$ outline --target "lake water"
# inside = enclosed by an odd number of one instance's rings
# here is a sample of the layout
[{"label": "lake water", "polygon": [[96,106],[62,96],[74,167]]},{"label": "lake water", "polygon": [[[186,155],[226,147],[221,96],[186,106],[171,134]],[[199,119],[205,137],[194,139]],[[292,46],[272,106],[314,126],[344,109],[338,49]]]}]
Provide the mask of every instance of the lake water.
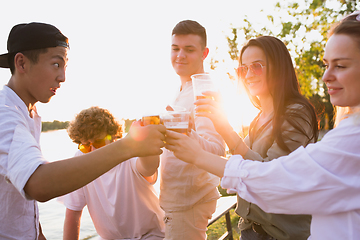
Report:
[{"label": "lake water", "polygon": [[[49,161],[55,161],[73,157],[77,149],[77,145],[71,141],[67,134],[66,130],[58,130],[41,133],[40,144],[44,157]],[[44,235],[49,240],[59,240],[63,239],[63,227],[66,207],[56,199],[53,199],[45,203],[39,203],[40,221]],[[86,207],[85,207],[82,214],[80,232],[80,239],[88,239],[95,240],[98,236],[96,232]],[[159,194],[159,181],[157,181],[154,186]]]},{"label": "lake water", "polygon": [[[56,130],[58,131],[53,131],[41,133],[40,143],[43,154],[48,161],[54,161],[73,157],[77,149],[77,145],[73,143],[67,134],[66,130]],[[56,198],[44,203],[39,203],[40,221],[44,235],[49,240],[59,240],[63,239],[63,225],[65,217],[65,206],[58,202]],[[96,239],[97,235],[86,207],[85,207],[82,215],[80,231],[80,239]]]}]

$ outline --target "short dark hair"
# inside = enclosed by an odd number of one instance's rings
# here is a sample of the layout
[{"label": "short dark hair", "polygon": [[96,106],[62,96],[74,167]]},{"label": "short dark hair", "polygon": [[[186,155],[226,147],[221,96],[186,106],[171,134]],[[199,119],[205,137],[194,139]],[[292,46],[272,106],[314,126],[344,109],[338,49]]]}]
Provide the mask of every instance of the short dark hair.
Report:
[{"label": "short dark hair", "polygon": [[172,35],[186,35],[193,34],[199,36],[201,39],[201,43],[203,48],[205,48],[207,45],[207,39],[206,30],[202,25],[195,21],[191,20],[184,20],[180,22],[173,28]]},{"label": "short dark hair", "polygon": [[[39,55],[48,52],[48,48],[43,48],[45,49],[39,49],[23,51],[22,53],[29,59],[31,63],[35,64],[37,63],[39,59]],[[9,67],[12,75],[13,73],[14,75],[15,69],[14,61],[15,55],[18,53],[11,53],[13,54],[9,54],[8,59]]]}]

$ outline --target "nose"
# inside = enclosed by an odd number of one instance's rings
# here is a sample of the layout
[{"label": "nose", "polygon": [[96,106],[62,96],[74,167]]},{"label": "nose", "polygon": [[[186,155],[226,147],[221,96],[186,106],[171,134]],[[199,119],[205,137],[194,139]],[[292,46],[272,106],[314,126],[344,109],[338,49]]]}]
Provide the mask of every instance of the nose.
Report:
[{"label": "nose", "polygon": [[185,52],[185,51],[181,49],[181,50],[178,51],[177,58],[180,59],[181,59],[186,57]]},{"label": "nose", "polygon": [[324,73],[322,78],[323,82],[327,83],[334,80],[335,77],[334,76],[332,73],[331,69],[327,68],[329,69],[326,69]]},{"label": "nose", "polygon": [[247,79],[253,77],[255,75],[253,71],[252,71],[250,67],[248,67],[245,77],[245,79]]},{"label": "nose", "polygon": [[60,82],[65,82],[66,78],[66,68],[63,68],[62,71],[61,69],[58,77],[57,80]]}]

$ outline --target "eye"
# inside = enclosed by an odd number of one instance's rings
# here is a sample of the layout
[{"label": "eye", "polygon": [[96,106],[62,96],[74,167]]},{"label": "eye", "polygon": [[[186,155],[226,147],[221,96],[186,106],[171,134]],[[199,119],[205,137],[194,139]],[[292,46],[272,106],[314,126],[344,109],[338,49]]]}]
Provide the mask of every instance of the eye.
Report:
[{"label": "eye", "polygon": [[336,65],[335,67],[341,69],[346,67],[341,65]]},{"label": "eye", "polygon": [[321,64],[321,68],[325,68],[326,70],[330,67],[329,66],[326,62],[324,62]]},{"label": "eye", "polygon": [[54,67],[55,65],[58,69],[60,66],[60,64],[58,63],[54,63]]}]

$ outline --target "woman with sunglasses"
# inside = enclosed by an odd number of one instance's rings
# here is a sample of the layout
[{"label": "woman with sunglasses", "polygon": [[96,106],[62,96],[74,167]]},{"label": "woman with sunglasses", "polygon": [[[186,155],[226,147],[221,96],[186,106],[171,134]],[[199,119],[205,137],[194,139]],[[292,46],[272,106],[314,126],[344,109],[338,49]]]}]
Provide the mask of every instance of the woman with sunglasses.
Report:
[{"label": "woman with sunglasses", "polygon": [[281,157],[265,163],[245,160],[241,155],[236,155],[227,160],[201,150],[192,139],[184,141],[184,136],[168,131],[166,140],[168,149],[173,151],[178,158],[216,175],[222,177],[221,185],[230,192],[236,192],[241,198],[258,205],[267,212],[282,214],[294,213],[299,214],[312,214],[310,239],[314,240],[331,239],[339,239],[356,240],[360,239],[360,149],[359,145],[360,135],[360,17],[360,10],[345,18],[330,31],[330,36],[327,42],[323,59],[326,69],[322,79],[327,86],[331,103],[336,106],[337,112],[334,129],[330,131],[318,142],[304,147],[300,147],[287,156]]},{"label": "woman with sunglasses", "polygon": [[[224,139],[233,155],[238,154],[247,159],[262,162],[268,162],[275,158],[286,155],[298,148],[317,141],[318,135],[318,123],[314,108],[306,98],[301,95],[298,82],[289,52],[283,42],[272,36],[262,36],[251,40],[242,48],[239,61],[238,76],[242,81],[252,102],[260,111],[256,118],[251,123],[248,135],[244,140],[234,131],[225,117],[217,101],[210,99],[199,100],[195,103],[197,116],[207,117],[212,120],[217,131]],[[258,206],[238,197],[238,204],[236,212],[240,217],[241,240],[260,239],[307,239],[310,234],[311,215],[290,215],[266,213]],[[204,93],[217,99],[219,96],[212,92]]]},{"label": "woman with sunglasses", "polygon": [[[79,239],[80,227],[80,221],[83,208],[87,205],[89,212],[94,224],[95,228],[101,239],[147,239],[158,240],[164,238],[164,233],[163,212],[160,208],[158,201],[158,197],[153,186],[157,179],[157,169],[159,165],[159,160],[152,157],[145,157],[141,158],[133,158],[118,165],[106,173],[87,185],[75,191],[64,196],[63,200],[66,207],[66,215],[64,225],[64,235],[63,239]],[[80,112],[70,124],[67,130],[70,137],[75,143],[79,144],[79,151],[75,154],[78,156],[93,151],[106,145],[122,137],[122,127],[115,119],[109,111],[98,107],[91,107]]]}]

